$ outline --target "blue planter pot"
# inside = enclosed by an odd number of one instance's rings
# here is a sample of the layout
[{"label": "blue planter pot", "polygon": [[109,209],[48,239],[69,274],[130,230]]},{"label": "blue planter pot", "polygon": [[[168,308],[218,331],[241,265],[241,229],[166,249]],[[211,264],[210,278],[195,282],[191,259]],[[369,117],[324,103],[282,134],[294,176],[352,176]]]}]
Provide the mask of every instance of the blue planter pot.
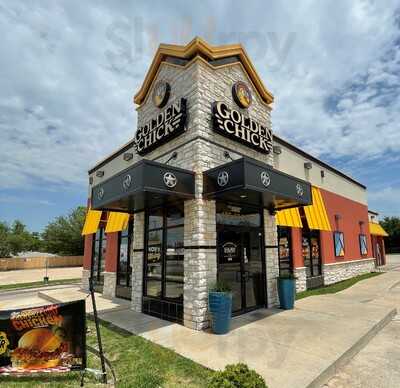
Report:
[{"label": "blue planter pot", "polygon": [[278,278],[278,291],[281,309],[293,309],[294,307],[295,296],[296,284],[296,280],[294,279],[284,279]]},{"label": "blue planter pot", "polygon": [[212,329],[215,334],[225,334],[229,332],[232,310],[232,293],[216,292],[209,292],[209,311],[211,318]]}]

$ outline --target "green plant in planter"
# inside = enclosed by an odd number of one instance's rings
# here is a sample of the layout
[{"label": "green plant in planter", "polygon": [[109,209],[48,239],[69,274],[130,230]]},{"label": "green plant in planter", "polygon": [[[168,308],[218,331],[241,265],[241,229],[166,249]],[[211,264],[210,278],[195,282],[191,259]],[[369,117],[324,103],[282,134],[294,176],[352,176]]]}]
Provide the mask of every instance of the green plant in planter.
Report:
[{"label": "green plant in planter", "polygon": [[229,284],[226,283],[222,281],[218,280],[209,288],[209,292],[218,292],[227,293],[231,293],[232,289]]},{"label": "green plant in planter", "polygon": [[253,370],[249,369],[247,365],[242,363],[227,365],[224,371],[215,372],[209,381],[208,388],[268,388],[264,380],[258,373]]},{"label": "green plant in planter", "polygon": [[283,275],[279,275],[278,278],[279,279],[288,279],[297,280],[297,276],[294,274],[281,274]]}]

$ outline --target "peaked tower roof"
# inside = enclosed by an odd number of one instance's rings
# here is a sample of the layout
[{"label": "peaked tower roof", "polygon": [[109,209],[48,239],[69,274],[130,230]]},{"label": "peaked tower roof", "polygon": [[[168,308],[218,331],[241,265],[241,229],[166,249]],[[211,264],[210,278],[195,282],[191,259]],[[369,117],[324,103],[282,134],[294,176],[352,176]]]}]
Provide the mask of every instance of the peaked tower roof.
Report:
[{"label": "peaked tower roof", "polygon": [[208,60],[216,60],[234,56],[238,57],[239,61],[243,66],[264,102],[268,104],[272,103],[274,99],[273,95],[264,85],[261,79],[257,73],[244,48],[239,44],[212,46],[199,37],[196,37],[185,46],[181,45],[160,44],[141,87],[134,97],[134,103],[139,105],[143,103],[147,95],[161,63],[168,57],[191,60],[198,56]]}]

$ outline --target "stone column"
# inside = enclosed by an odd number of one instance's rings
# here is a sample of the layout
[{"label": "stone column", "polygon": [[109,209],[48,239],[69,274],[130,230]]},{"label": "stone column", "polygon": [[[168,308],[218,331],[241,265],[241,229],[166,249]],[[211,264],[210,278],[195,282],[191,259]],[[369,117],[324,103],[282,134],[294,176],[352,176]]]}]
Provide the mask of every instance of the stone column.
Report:
[{"label": "stone column", "polygon": [[278,294],[277,289],[277,278],[279,274],[278,244],[277,228],[275,217],[270,215],[269,211],[265,210],[263,211],[264,218],[264,224],[265,246],[266,274],[267,295],[268,301],[268,307],[276,306],[279,302]]},{"label": "stone column", "polygon": [[132,295],[131,306],[134,311],[141,312],[142,310],[143,284],[143,276],[144,254],[145,213],[144,211],[143,211],[134,215],[134,220],[133,235],[131,251],[132,279]]},{"label": "stone column", "polygon": [[115,296],[116,282],[116,272],[103,272],[104,280],[103,291],[102,296],[108,298],[114,298]]},{"label": "stone column", "polygon": [[208,312],[208,289],[211,284],[216,281],[217,273],[216,240],[216,214],[215,201],[204,200],[200,198],[185,201],[184,208],[185,223],[184,228],[184,242],[185,248],[184,271],[184,325],[195,330],[201,330],[209,326]]}]

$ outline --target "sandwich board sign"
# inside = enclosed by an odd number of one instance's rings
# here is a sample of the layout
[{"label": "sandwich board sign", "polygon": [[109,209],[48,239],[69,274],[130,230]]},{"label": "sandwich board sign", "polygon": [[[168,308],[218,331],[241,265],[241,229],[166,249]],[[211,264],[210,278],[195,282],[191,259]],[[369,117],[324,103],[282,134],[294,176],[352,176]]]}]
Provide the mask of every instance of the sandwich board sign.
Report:
[{"label": "sandwich board sign", "polygon": [[84,370],[86,366],[86,334],[85,303],[84,299],[76,301],[21,309],[0,311],[0,375],[29,374],[40,372],[66,372],[74,370]]}]

